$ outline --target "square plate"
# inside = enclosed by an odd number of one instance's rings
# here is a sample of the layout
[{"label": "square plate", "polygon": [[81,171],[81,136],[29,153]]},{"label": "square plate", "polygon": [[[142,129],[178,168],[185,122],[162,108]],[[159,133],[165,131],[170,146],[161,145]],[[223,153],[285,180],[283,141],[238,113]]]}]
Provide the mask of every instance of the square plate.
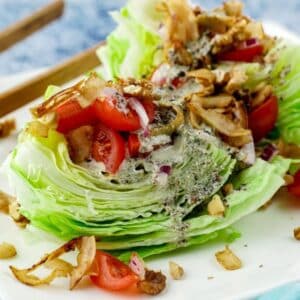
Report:
[{"label": "square plate", "polygon": [[[176,281],[168,280],[168,287],[158,299],[194,299],[196,295],[201,295],[201,299],[247,299],[279,285],[300,279],[299,242],[293,238],[293,228],[300,226],[300,206],[283,191],[277,194],[273,204],[268,209],[254,213],[234,225],[242,233],[242,237],[230,246],[243,262],[243,267],[233,272],[225,271],[216,261],[214,256],[215,252],[224,248],[224,242],[211,242],[205,245],[190,249],[182,250],[150,260],[148,263],[152,269],[160,269],[168,275],[168,261],[172,260],[183,266],[186,274],[182,280]],[[44,254],[59,246],[62,242],[55,238],[29,226],[27,230],[21,230],[6,216],[0,214],[0,242],[5,241],[14,244],[18,251],[18,256],[8,261],[0,261],[0,299],[7,300],[29,299],[34,300],[63,300],[130,299],[148,299],[148,297],[109,293],[96,288],[84,280],[77,289],[71,292],[68,289],[68,281],[64,279],[58,279],[50,286],[34,288],[23,285],[14,279],[8,268],[9,264],[20,267],[27,267],[35,262]],[[283,37],[294,42],[298,42],[298,37],[275,23],[265,22],[265,28],[270,34]],[[16,134],[0,142],[0,164],[16,144],[17,135]],[[17,119],[19,130],[30,117],[28,110],[32,103],[10,115]],[[20,81],[27,79],[30,74],[23,74],[15,77],[1,78],[2,87],[8,87]],[[0,176],[0,189],[8,191],[8,186],[3,175]]]}]

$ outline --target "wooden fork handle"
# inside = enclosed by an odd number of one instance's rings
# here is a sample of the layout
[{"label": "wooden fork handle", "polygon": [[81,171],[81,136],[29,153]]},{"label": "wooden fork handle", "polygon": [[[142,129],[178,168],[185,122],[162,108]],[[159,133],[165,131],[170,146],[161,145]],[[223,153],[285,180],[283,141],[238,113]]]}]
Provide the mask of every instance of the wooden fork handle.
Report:
[{"label": "wooden fork handle", "polygon": [[63,14],[64,6],[64,0],[55,0],[38,10],[31,15],[11,25],[2,31],[0,33],[0,52],[5,50],[22,40],[52,21],[58,18]]},{"label": "wooden fork handle", "polygon": [[48,85],[52,84],[55,85],[61,85],[91,70],[100,65],[100,62],[96,54],[96,50],[105,43],[102,42],[89,49],[88,49],[69,59],[51,68],[45,72],[4,92],[0,94],[0,117],[1,117],[17,109],[43,95]]}]

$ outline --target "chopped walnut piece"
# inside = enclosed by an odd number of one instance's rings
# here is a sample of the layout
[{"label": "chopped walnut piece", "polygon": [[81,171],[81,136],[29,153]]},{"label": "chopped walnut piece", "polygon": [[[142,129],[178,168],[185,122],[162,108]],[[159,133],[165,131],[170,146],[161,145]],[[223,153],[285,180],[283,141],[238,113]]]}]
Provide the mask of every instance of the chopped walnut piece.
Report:
[{"label": "chopped walnut piece", "polygon": [[10,213],[9,212],[9,206],[12,201],[15,201],[15,198],[7,194],[0,190],[0,212],[2,212],[6,214]]},{"label": "chopped walnut piece", "polygon": [[242,267],[242,263],[240,259],[232,252],[228,246],[225,246],[225,250],[217,252],[215,255],[216,258],[219,264],[225,268],[227,270],[236,270],[241,268]]},{"label": "chopped walnut piece", "polygon": [[298,240],[300,240],[300,227],[298,227],[294,229],[294,238]]},{"label": "chopped walnut piece", "polygon": [[223,6],[225,13],[229,16],[233,16],[238,17],[242,15],[243,9],[243,3],[237,0],[230,0],[225,2],[224,2]]},{"label": "chopped walnut piece", "polygon": [[13,257],[16,256],[17,253],[15,247],[11,244],[5,243],[1,243],[0,246],[0,259],[8,259]]},{"label": "chopped walnut piece", "polygon": [[9,136],[13,130],[14,131],[16,128],[16,123],[14,119],[7,119],[9,120],[4,120],[0,122],[0,138],[3,138]]},{"label": "chopped walnut piece", "polygon": [[[229,106],[234,100],[234,98],[230,95],[222,94],[218,94],[220,95],[203,97],[202,104],[203,108],[207,109],[220,108],[225,108]],[[215,111],[217,111],[216,109]]]},{"label": "chopped walnut piece", "polygon": [[197,20],[200,30],[204,31],[209,30],[218,33],[220,33],[224,34],[228,29],[234,25],[235,19],[235,18],[222,14],[214,13],[202,13],[204,14],[200,14],[197,16]]},{"label": "chopped walnut piece", "polygon": [[213,48],[212,50],[213,54],[216,54],[223,50],[224,47],[232,45],[234,41],[239,42],[245,41],[246,39],[250,37],[249,34],[247,34],[245,30],[247,23],[246,19],[242,19],[237,22],[226,32],[222,34],[216,34],[214,38],[212,39],[211,43],[213,44]]},{"label": "chopped walnut piece", "polygon": [[171,275],[173,279],[178,280],[182,278],[184,274],[184,272],[183,268],[179,265],[172,261],[170,261],[169,264],[170,275]]},{"label": "chopped walnut piece", "polygon": [[234,191],[234,188],[232,183],[228,183],[226,184],[225,184],[223,188],[223,193],[224,191],[225,195],[229,195],[230,194]]},{"label": "chopped walnut piece", "polygon": [[211,198],[213,199],[208,203],[208,208],[207,206],[208,212],[209,214],[213,216],[223,216],[225,211],[225,207],[219,195],[215,195]]},{"label": "chopped walnut piece", "polygon": [[245,30],[252,38],[256,38],[260,40],[263,40],[265,37],[265,35],[262,24],[261,22],[255,22],[251,21],[253,22],[249,22],[246,27]]},{"label": "chopped walnut piece", "polygon": [[146,294],[152,295],[156,295],[160,293],[165,289],[166,285],[166,276],[160,272],[151,271],[146,269],[145,278],[145,279],[140,281],[137,283],[138,289],[142,292]]},{"label": "chopped walnut piece", "polygon": [[295,158],[300,158],[300,148],[298,145],[292,144],[288,144],[284,142],[284,141],[280,139],[277,146],[278,146],[279,154],[283,156],[288,158],[292,158],[297,159]]}]

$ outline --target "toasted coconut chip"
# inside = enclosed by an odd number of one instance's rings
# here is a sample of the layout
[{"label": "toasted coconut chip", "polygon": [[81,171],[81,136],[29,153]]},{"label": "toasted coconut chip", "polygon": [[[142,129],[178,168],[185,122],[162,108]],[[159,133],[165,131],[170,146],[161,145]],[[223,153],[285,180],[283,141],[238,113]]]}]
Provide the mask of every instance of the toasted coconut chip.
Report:
[{"label": "toasted coconut chip", "polygon": [[16,128],[16,124],[15,119],[7,119],[9,120],[4,120],[0,122],[0,138],[4,138],[10,135],[12,131],[14,131]]},{"label": "toasted coconut chip", "polygon": [[199,36],[198,28],[197,26],[196,17],[192,9],[187,0],[170,0],[168,1],[164,1],[162,7],[161,6],[162,11],[166,13],[166,18],[167,38],[167,42],[170,46],[174,45],[179,44],[183,45],[190,41],[196,40]]},{"label": "toasted coconut chip", "polygon": [[19,211],[19,205],[16,200],[15,198],[9,205],[9,214],[16,224],[17,225],[22,228],[24,228],[30,223],[28,219],[22,215]]},{"label": "toasted coconut chip", "polygon": [[224,215],[225,209],[224,203],[219,195],[214,195],[208,204],[207,208],[209,215],[214,216],[220,216],[220,217]]},{"label": "toasted coconut chip", "polygon": [[219,264],[225,268],[227,270],[234,270],[239,269],[242,267],[242,263],[240,259],[230,250],[228,246],[227,247],[226,245],[225,250],[217,252],[215,255],[217,260]]},{"label": "toasted coconut chip", "polygon": [[[10,268],[15,277],[21,282],[27,285],[34,286],[38,286],[44,284],[50,284],[55,278],[71,276],[70,287],[72,290],[78,283],[83,276],[89,272],[96,253],[96,244],[95,237],[82,237],[80,238],[76,238],[66,243],[49,254],[45,255],[40,261],[29,268],[25,269],[18,269],[12,266]],[[74,250],[78,247],[79,253],[77,259],[78,265],[74,266],[67,262],[58,258],[63,254]],[[52,272],[44,278],[40,278],[30,273],[42,266],[52,270]]]},{"label": "toasted coconut chip", "polygon": [[15,247],[13,246],[15,245],[9,244],[4,242],[0,244],[0,259],[8,259],[13,257],[16,256],[17,252]]},{"label": "toasted coconut chip", "polygon": [[201,128],[201,118],[192,111],[189,111],[189,119],[190,123],[194,128],[199,129]]},{"label": "toasted coconut chip", "polygon": [[67,101],[71,99],[76,99],[80,103],[82,107],[85,107],[92,103],[96,98],[100,96],[101,91],[105,85],[103,80],[98,77],[94,72],[85,80],[81,81],[75,85],[61,91],[51,97],[50,98],[31,110],[32,114],[36,117],[39,118],[48,113],[54,111],[52,110]]},{"label": "toasted coconut chip", "polygon": [[242,122],[235,122],[226,114],[221,114],[217,112],[213,109],[203,109],[203,97],[199,97],[198,95],[193,95],[191,101],[189,105],[190,109],[197,115],[198,115],[208,124],[214,128],[220,133],[228,137],[238,138],[242,137],[247,136],[251,137],[251,131],[243,128],[239,123]]},{"label": "toasted coconut chip", "polygon": [[71,291],[87,273],[90,269],[94,260],[96,253],[96,240],[94,236],[89,236],[91,237],[83,237],[78,241],[78,245],[77,245],[79,252],[79,253],[77,257],[77,267],[73,268],[72,273],[71,271],[70,286]]},{"label": "toasted coconut chip", "polygon": [[245,72],[244,70],[233,68],[230,72],[230,78],[226,86],[225,85],[225,90],[227,93],[232,95],[235,92],[241,89],[242,85],[247,81],[248,77]]},{"label": "toasted coconut chip", "polygon": [[202,14],[197,15],[197,22],[200,27],[203,31],[209,30],[218,33],[225,33],[228,29],[234,25],[235,19],[234,17],[223,15],[225,14],[213,13],[206,13]]},{"label": "toasted coconut chip", "polygon": [[232,96],[224,94],[220,94],[220,95],[205,97],[202,98],[202,105],[204,109],[221,108],[225,108],[229,106],[234,100],[234,99]]},{"label": "toasted coconut chip", "polygon": [[140,281],[137,283],[138,289],[142,292],[146,294],[152,295],[156,295],[160,293],[165,289],[166,285],[166,276],[160,272],[151,271],[146,269],[145,278],[145,279]]}]

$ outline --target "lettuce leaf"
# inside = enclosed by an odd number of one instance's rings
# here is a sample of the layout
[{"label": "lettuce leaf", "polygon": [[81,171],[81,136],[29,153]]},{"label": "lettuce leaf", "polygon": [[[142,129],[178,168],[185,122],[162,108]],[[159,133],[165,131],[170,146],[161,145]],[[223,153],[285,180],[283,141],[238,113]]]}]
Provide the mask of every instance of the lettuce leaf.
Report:
[{"label": "lettuce leaf", "polygon": [[[254,166],[234,175],[235,160],[224,150],[213,143],[207,144],[189,131],[179,142],[174,144],[172,155],[184,155],[183,163],[176,165],[172,172],[174,179],[170,178],[170,185],[161,187],[146,177],[141,181],[126,183],[117,183],[106,176],[95,176],[82,167],[71,162],[64,136],[52,130],[47,138],[34,137],[25,132],[21,136],[17,147],[6,161],[5,167],[11,183],[14,187],[20,205],[21,213],[29,219],[33,225],[64,239],[69,239],[83,235],[95,235],[99,240],[98,247],[107,250],[124,250],[134,248],[141,251],[141,255],[145,257],[183,246],[199,244],[220,236],[221,232],[242,217],[254,211],[270,199],[284,182],[282,176],[289,167],[290,161],[278,157],[272,164],[259,159]],[[186,195],[198,192],[204,205],[229,180],[235,185],[235,191],[225,199],[228,205],[224,218],[209,216],[205,210],[206,204],[199,211]],[[171,210],[168,214],[165,206],[170,198],[175,199],[174,206],[167,206]]]},{"label": "lettuce leaf", "polygon": [[159,1],[132,0],[119,12],[112,12],[111,15],[118,25],[116,29],[108,36],[106,45],[98,49],[97,52],[102,64],[100,74],[104,79],[109,80],[116,78],[126,78],[130,77],[137,78],[142,78],[150,74],[155,66],[161,62],[162,52],[159,48],[162,40],[158,34],[159,21],[161,17],[160,11],[156,10],[156,6]]}]

